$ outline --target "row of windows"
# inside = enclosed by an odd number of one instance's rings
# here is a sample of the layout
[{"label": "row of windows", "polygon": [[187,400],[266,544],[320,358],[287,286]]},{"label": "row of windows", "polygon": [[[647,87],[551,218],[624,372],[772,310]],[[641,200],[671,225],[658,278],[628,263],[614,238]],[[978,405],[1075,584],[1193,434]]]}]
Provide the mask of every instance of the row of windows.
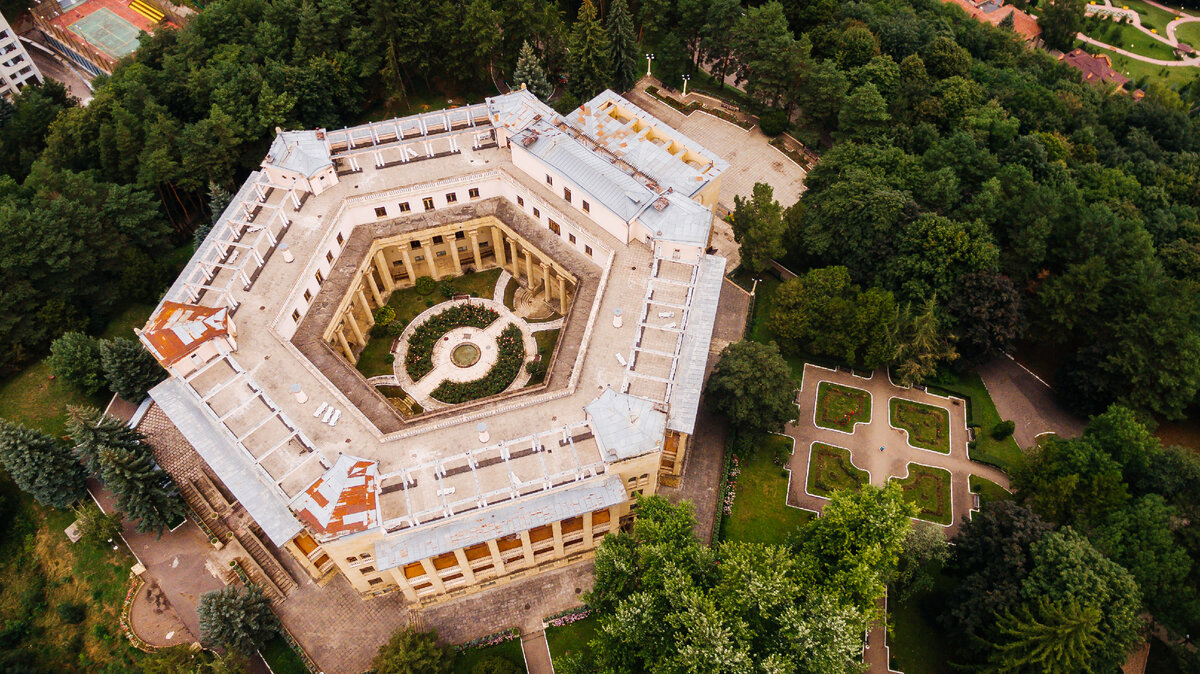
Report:
[{"label": "row of windows", "polygon": [[[425,211],[431,211],[435,209],[434,201],[432,197],[426,197],[422,199],[422,204]],[[452,192],[445,194],[445,199],[448,204],[456,203],[458,199],[457,193]],[[374,209],[376,217],[382,218],[387,216],[387,209],[384,205]],[[400,213],[412,212],[409,202],[400,202],[398,206]],[[480,197],[480,189],[471,187],[468,191],[469,198],[476,199]]]},{"label": "row of windows", "polygon": [[[555,234],[561,236],[561,229],[558,223],[552,219],[548,219],[549,225],[549,229]],[[584,244],[584,252],[590,257],[594,254],[590,245]],[[532,213],[535,219],[540,219],[540,210],[536,207],[532,207]],[[568,232],[569,243],[576,244],[577,240],[574,234]],[[524,198],[518,195],[517,200],[518,206],[524,207]],[[588,201],[583,201],[584,211],[590,213]],[[569,189],[563,188],[569,202],[570,199],[570,193]],[[547,181],[552,183],[552,177],[547,174]]]},{"label": "row of windows", "polygon": [[[572,193],[569,187],[563,187],[563,197],[568,203],[572,203]],[[581,200],[582,206],[582,210],[586,213],[590,213],[590,203],[586,200]],[[546,174],[546,184],[553,186],[553,178],[550,174]]]},{"label": "row of windows", "polygon": [[[343,246],[345,241],[345,237],[343,233],[339,232],[336,236],[336,244],[339,251]],[[319,288],[325,278],[322,271],[318,269],[315,274],[315,279]],[[313,296],[313,292],[307,288],[304,292],[304,299],[306,304],[311,303]],[[301,317],[301,312],[297,309],[293,311],[292,316],[294,323],[299,324]],[[333,250],[327,252],[325,258],[327,263],[332,265],[335,257]]]}]

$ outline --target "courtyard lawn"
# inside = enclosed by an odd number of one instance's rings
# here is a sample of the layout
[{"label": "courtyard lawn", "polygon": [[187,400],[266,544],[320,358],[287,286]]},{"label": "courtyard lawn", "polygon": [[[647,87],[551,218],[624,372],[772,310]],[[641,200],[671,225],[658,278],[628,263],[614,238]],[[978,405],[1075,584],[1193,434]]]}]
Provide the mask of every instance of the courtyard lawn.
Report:
[{"label": "courtyard lawn", "polygon": [[[561,329],[555,329],[553,330],[547,330],[534,333],[534,337],[537,344],[538,353],[541,357],[541,361],[549,364],[561,333]],[[542,383],[545,379],[545,375],[531,377],[527,385],[530,386]]]},{"label": "courtyard lawn", "polygon": [[557,663],[562,656],[575,652],[587,652],[589,643],[595,636],[598,626],[598,618],[594,615],[587,618],[559,627],[549,627],[544,631],[553,663]]},{"label": "courtyard lawn", "polygon": [[816,402],[816,425],[849,433],[854,431],[856,423],[869,423],[871,419],[871,395],[866,391],[829,382],[820,382]]},{"label": "courtyard lawn", "polygon": [[969,449],[969,455],[972,460],[996,466],[1010,474],[1023,453],[1012,436],[996,441],[991,434],[992,428],[1002,420],[978,373],[960,374],[947,369],[927,382],[930,392],[967,399],[967,424],[975,428],[975,446]]},{"label": "courtyard lawn", "polygon": [[264,645],[260,652],[274,674],[307,674],[308,670],[302,659],[288,644],[282,636],[276,635]]},{"label": "courtyard lawn", "polygon": [[894,477],[890,479],[896,482],[902,487],[904,499],[920,508],[916,518],[949,526],[953,521],[953,516],[951,500],[951,474],[947,470],[911,463],[908,465],[909,477],[902,479]]},{"label": "courtyard lawn", "polygon": [[471,649],[457,654],[453,664],[453,674],[471,674],[475,666],[483,660],[495,656],[501,657],[511,662],[521,672],[527,671],[522,650],[522,640],[518,637],[501,643],[497,645],[484,648]]},{"label": "courtyard lawn", "polygon": [[[1174,55],[1174,48],[1168,44],[1148,35],[1132,25],[1106,21],[1095,21],[1089,20],[1082,32],[1092,38],[1136,54],[1161,60],[1172,61],[1178,60]],[[1165,37],[1165,23],[1154,26]]]},{"label": "courtyard lawn", "polygon": [[809,494],[829,498],[834,492],[848,489],[856,490],[869,481],[869,473],[853,466],[849,450],[820,443],[814,443],[810,455],[806,488]]},{"label": "courtyard lawn", "polygon": [[905,601],[893,601],[889,596],[888,607],[888,621],[889,627],[888,642],[892,669],[912,674],[950,674],[953,670],[949,664],[951,646],[947,640],[945,630],[938,625],[937,618],[943,612],[955,582],[939,570],[934,577],[934,586],[928,591],[914,596]]},{"label": "courtyard lawn", "polygon": [[1013,500],[1012,494],[999,485],[987,479],[973,475],[969,475],[969,488],[972,493],[979,494],[981,505],[992,502]]},{"label": "courtyard lawn", "polygon": [[356,369],[366,377],[370,378],[375,376],[392,374],[394,370],[393,362],[389,361],[388,357],[391,353],[390,348],[396,338],[388,335],[384,335],[376,337],[370,337],[367,344],[363,349],[356,364]]},{"label": "courtyard lawn", "polygon": [[1076,46],[1086,47],[1090,53],[1100,53],[1109,57],[1113,68],[1130,78],[1134,86],[1140,86],[1142,82],[1158,81],[1172,87],[1179,87],[1196,79],[1200,74],[1200,68],[1193,66],[1163,66],[1142,61],[1091,45],[1085,45],[1081,41],[1076,41]]},{"label": "courtyard lawn", "polygon": [[777,456],[789,457],[792,450],[792,438],[771,434],[764,438],[751,458],[742,460],[736,483],[736,497],[731,515],[727,517],[721,529],[722,538],[726,540],[774,544],[784,544],[790,533],[813,518],[815,513],[786,505],[788,482],[787,470],[774,462]]},{"label": "courtyard lawn", "polygon": [[1116,0],[1113,4],[1117,7],[1126,8],[1136,11],[1139,15],[1142,23],[1147,29],[1154,28],[1165,37],[1167,24],[1180,16],[1149,4],[1140,0]]},{"label": "courtyard lawn", "polygon": [[913,446],[946,454],[950,452],[949,439],[950,441],[949,412],[943,408],[896,398],[890,401],[891,426],[908,431],[908,442]]}]

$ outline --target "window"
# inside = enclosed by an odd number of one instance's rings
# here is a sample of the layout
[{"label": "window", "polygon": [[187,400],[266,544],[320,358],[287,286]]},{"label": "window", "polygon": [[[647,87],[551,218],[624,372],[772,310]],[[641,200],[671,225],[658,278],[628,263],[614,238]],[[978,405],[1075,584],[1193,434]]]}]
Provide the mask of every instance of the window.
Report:
[{"label": "window", "polygon": [[436,235],[432,237],[432,242],[434,245],[438,245],[442,243],[443,243],[443,237],[439,235]]},{"label": "window", "polygon": [[563,187],[563,193],[564,199],[570,203],[572,198],[571,190],[567,187]]},{"label": "window", "polygon": [[445,198],[447,203],[457,203],[457,194],[452,192],[453,193],[446,193]]},{"label": "window", "polygon": [[399,210],[403,213],[412,211],[408,202],[401,202],[399,205]]},{"label": "window", "polygon": [[533,211],[533,216],[536,218],[540,218],[540,212],[538,208],[534,206]]},{"label": "window", "polygon": [[441,250],[443,251],[437,251],[435,254],[436,257],[443,257],[447,255],[447,251]]},{"label": "window", "polygon": [[423,199],[423,206],[426,211],[430,211],[434,209],[434,203],[432,197],[427,197]]},{"label": "window", "polygon": [[312,298],[312,292],[309,290],[305,290],[304,294],[304,298],[306,302],[311,302]]},{"label": "window", "polygon": [[486,248],[490,246],[490,242],[486,240],[479,242],[480,247],[482,248]]},{"label": "window", "polygon": [[324,279],[323,273],[319,270],[317,270],[315,274],[315,277],[318,284],[319,284],[323,283]]},{"label": "window", "polygon": [[585,252],[588,256],[592,256],[592,249],[589,245],[585,245]]},{"label": "window", "polygon": [[568,236],[569,242],[573,244],[576,243],[576,238],[574,234],[568,233]]},{"label": "window", "polygon": [[519,196],[518,195],[517,200],[518,206],[523,207],[524,205],[524,201],[523,197]]},{"label": "window", "polygon": [[298,324],[300,320],[301,316],[300,311],[295,309],[292,313],[292,317],[294,322]]},{"label": "window", "polygon": [[554,219],[549,219],[549,229],[555,234],[561,236],[561,229],[558,223],[553,220]]},{"label": "window", "polygon": [[590,205],[588,201],[586,200],[582,200],[582,210],[586,213],[590,213]]},{"label": "window", "polygon": [[553,185],[553,179],[551,175],[547,174],[545,178],[548,185]]},{"label": "window", "polygon": [[425,257],[422,255],[418,255],[413,258],[416,262],[424,261]]},{"label": "window", "polygon": [[420,242],[416,240],[414,240],[410,242],[410,248],[414,250],[419,249],[421,246]]},{"label": "window", "polygon": [[465,238],[465,232],[461,231],[456,231],[455,234],[454,238],[457,240],[461,240]]},{"label": "window", "polygon": [[336,237],[336,241],[339,246],[341,246],[344,242],[344,236],[343,234],[339,232]]},{"label": "window", "polygon": [[468,191],[469,198],[475,199],[480,197],[480,192],[478,188],[470,188]]},{"label": "window", "polygon": [[327,251],[326,256],[325,255],[327,262],[332,263],[334,258],[333,252],[331,251]]},{"label": "window", "polygon": [[377,577],[378,578],[373,578],[368,580],[368,584],[374,586],[372,585],[377,585],[382,583],[383,581],[382,579]]},{"label": "window", "polygon": [[365,566],[360,569],[360,573],[364,575],[375,572],[375,568],[372,566]]},{"label": "window", "polygon": [[386,217],[386,207],[377,207],[374,209],[376,217]]},{"label": "window", "polygon": [[460,252],[464,252],[468,249],[467,248],[466,246],[458,246],[456,250]]}]

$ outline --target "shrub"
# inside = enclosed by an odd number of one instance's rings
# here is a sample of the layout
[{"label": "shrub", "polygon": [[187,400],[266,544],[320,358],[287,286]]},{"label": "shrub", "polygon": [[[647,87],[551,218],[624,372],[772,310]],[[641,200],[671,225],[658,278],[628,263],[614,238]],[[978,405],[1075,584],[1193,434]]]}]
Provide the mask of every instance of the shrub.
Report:
[{"label": "shrub", "polygon": [[424,303],[427,308],[433,307],[435,304],[434,300],[430,299],[426,299]]},{"label": "shrub", "polygon": [[373,313],[374,322],[378,325],[386,325],[391,323],[395,320],[396,314],[395,310],[386,304],[375,309]]},{"label": "shrub", "polygon": [[386,326],[385,332],[387,336],[394,337],[400,336],[403,332],[405,325],[403,322],[394,320]]},{"label": "shrub", "polygon": [[455,328],[464,327],[485,328],[498,318],[499,314],[487,307],[471,304],[460,304],[446,309],[429,318],[416,328],[410,336],[405,357],[406,370],[413,381],[417,381],[433,369],[431,357],[434,344],[447,332]]},{"label": "shrub", "polygon": [[384,362],[387,364],[393,364],[395,360],[395,354],[390,353],[384,356]]},{"label": "shrub", "polygon": [[376,674],[407,674],[411,672],[419,672],[431,674],[448,674],[452,671],[454,657],[451,648],[437,644],[437,631],[419,632],[410,627],[405,627],[396,631],[387,643],[381,646],[371,665]]},{"label": "shrub", "polygon": [[444,297],[448,299],[453,297],[458,292],[451,280],[445,279],[438,283],[438,292]]},{"label": "shrub", "polygon": [[526,369],[530,376],[534,378],[544,377],[547,369],[547,363],[543,360],[536,360],[526,363]]},{"label": "shrub", "polygon": [[477,662],[471,671],[471,674],[518,674],[520,670],[511,660],[499,655],[490,655]]},{"label": "shrub", "polygon": [[197,609],[202,636],[205,643],[223,646],[240,653],[249,654],[279,632],[278,622],[270,607],[270,602],[257,587],[251,586],[244,589],[237,586],[230,586],[220,590],[205,593],[201,596]]},{"label": "shrub", "polygon": [[377,323],[372,325],[369,331],[370,337],[381,337],[386,336],[388,325]]},{"label": "shrub", "polygon": [[121,533],[123,517],[121,513],[117,512],[106,514],[93,504],[74,506],[72,510],[79,523],[79,532],[83,539],[96,543],[104,543],[116,537]]},{"label": "shrub", "polygon": [[501,332],[497,340],[499,354],[497,362],[485,376],[472,382],[443,382],[429,395],[438,400],[451,404],[487,397],[504,391],[515,379],[525,358],[524,342],[519,328],[511,324]]},{"label": "shrub", "polygon": [[994,439],[998,440],[1002,440],[1006,439],[1012,435],[1015,429],[1015,422],[1011,420],[1006,420],[997,423],[992,429],[991,434]]},{"label": "shrub", "polygon": [[770,110],[762,115],[759,119],[760,129],[768,136],[776,136],[781,134],[786,131],[789,125],[789,121],[785,112],[780,110]]},{"label": "shrub", "polygon": [[430,295],[436,288],[436,283],[430,276],[423,276],[417,278],[414,283],[417,293],[421,295]]},{"label": "shrub", "polygon": [[81,623],[86,617],[86,607],[84,604],[75,602],[65,602],[56,606],[56,612],[63,623],[73,625]]}]

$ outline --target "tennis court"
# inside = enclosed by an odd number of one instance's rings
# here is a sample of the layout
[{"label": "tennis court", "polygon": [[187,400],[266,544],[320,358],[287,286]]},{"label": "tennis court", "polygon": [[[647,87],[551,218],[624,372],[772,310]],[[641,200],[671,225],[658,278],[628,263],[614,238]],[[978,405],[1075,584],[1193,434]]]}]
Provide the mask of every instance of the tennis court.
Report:
[{"label": "tennis court", "polygon": [[106,7],[102,7],[70,25],[69,29],[79,35],[85,40],[110,56],[119,59],[135,51],[138,45],[137,41],[139,29]]}]

